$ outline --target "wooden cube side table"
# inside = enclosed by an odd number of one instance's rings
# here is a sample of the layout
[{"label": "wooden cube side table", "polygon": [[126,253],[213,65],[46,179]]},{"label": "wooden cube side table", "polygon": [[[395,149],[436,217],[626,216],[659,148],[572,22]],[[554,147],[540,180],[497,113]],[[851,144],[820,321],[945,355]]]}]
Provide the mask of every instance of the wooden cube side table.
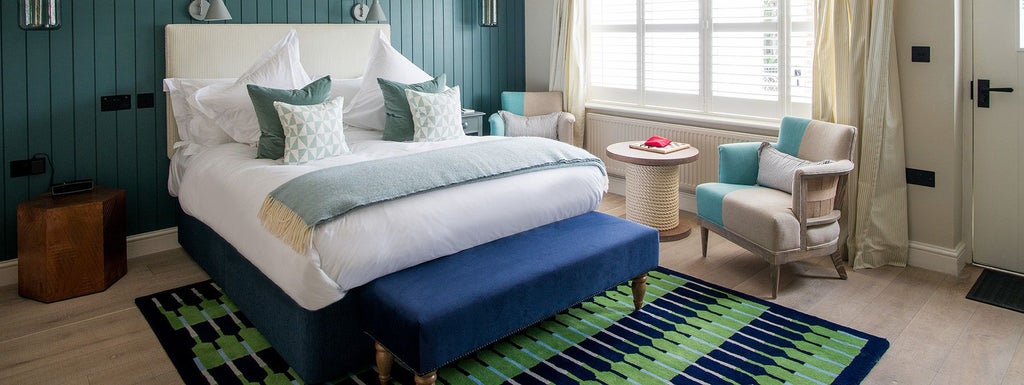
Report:
[{"label": "wooden cube side table", "polygon": [[18,259],[18,289],[21,296],[45,302],[52,302],[83,295],[104,291],[126,274],[126,238],[125,191],[98,186],[89,192],[56,197],[46,194],[41,195],[19,204],[17,209]]}]

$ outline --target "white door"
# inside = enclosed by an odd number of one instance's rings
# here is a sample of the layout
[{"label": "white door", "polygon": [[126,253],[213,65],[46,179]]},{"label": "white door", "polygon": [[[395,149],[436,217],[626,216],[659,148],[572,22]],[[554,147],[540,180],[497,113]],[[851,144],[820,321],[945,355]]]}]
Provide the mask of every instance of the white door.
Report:
[{"label": "white door", "polygon": [[[1006,270],[1024,273],[1024,227],[1021,222],[1024,215],[1024,124],[1024,90],[1020,81],[1024,72],[1024,23],[1020,22],[1024,14],[1024,0],[974,0],[973,12],[974,128],[974,263]],[[986,82],[992,91],[985,95]]]}]

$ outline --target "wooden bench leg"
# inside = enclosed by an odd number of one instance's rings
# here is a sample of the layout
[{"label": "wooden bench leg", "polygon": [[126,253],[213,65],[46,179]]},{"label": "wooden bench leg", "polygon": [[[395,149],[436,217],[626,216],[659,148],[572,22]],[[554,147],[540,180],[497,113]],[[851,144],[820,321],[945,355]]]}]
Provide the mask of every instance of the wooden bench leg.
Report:
[{"label": "wooden bench leg", "polygon": [[414,381],[416,385],[434,385],[437,378],[436,371],[421,375],[415,375]]},{"label": "wooden bench leg", "polygon": [[393,362],[393,355],[385,349],[380,343],[375,343],[376,355],[375,353],[376,362],[378,369],[378,376],[381,385],[388,385],[391,380],[391,373]]},{"label": "wooden bench leg", "polygon": [[636,310],[640,310],[643,305],[644,301],[644,297],[646,292],[647,273],[643,273],[633,279],[631,283],[633,298],[634,305]]}]

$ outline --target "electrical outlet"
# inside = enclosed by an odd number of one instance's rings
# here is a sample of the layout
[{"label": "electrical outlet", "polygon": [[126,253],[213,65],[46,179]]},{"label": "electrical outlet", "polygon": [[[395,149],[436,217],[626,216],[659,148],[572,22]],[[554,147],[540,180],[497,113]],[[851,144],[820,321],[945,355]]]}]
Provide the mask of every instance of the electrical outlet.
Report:
[{"label": "electrical outlet", "polygon": [[934,188],[936,184],[935,175],[934,171],[921,170],[908,168],[906,170],[906,183],[911,184]]},{"label": "electrical outlet", "polygon": [[110,96],[105,96],[101,97],[101,111],[111,111],[131,109],[132,105],[131,95],[114,95]]},{"label": "electrical outlet", "polygon": [[16,160],[10,162],[10,177],[13,178],[42,174],[46,172],[46,162],[45,158],[33,158],[35,159]]}]

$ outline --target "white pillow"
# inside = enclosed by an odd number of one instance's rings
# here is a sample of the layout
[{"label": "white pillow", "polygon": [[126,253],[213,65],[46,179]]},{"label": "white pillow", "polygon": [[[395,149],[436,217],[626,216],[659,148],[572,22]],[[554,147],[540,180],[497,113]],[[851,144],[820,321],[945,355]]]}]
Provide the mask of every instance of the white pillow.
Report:
[{"label": "white pillow", "polygon": [[371,47],[370,57],[363,75],[363,81],[359,91],[345,107],[346,124],[353,126],[367,129],[384,130],[386,116],[383,95],[377,80],[381,78],[407,84],[418,83],[434,79],[406,58],[391,46],[386,36],[382,32]]},{"label": "white pillow", "polygon": [[357,78],[343,79],[332,79],[331,91],[330,98],[342,97],[350,101],[353,99],[360,89],[363,81],[362,76]]},{"label": "white pillow", "polygon": [[341,96],[321,104],[300,106],[275,101],[273,104],[278,113],[285,135],[285,146],[283,160],[285,164],[301,164],[321,159],[351,153],[345,139],[343,127],[343,108],[344,100]]},{"label": "white pillow", "polygon": [[414,127],[413,142],[427,142],[442,141],[464,137],[465,133],[462,126],[461,111],[461,99],[459,86],[455,86],[439,93],[431,93],[415,91],[411,89],[404,90],[411,110]]},{"label": "white pillow", "polygon": [[[233,78],[219,79],[199,79],[169,78],[164,80],[164,89],[167,93],[178,132],[180,142],[175,144],[175,148],[186,146],[191,147],[191,144],[206,145],[214,145],[229,142],[231,138],[217,125],[212,123],[190,105],[187,100],[203,87],[218,84],[230,84],[237,80]],[[197,149],[193,148],[186,155],[193,153]]]},{"label": "white pillow", "polygon": [[232,139],[236,142],[253,145],[258,142],[260,134],[257,118],[246,88],[247,83],[265,87],[281,89],[297,89],[309,83],[310,79],[300,62],[298,39],[295,30],[291,30],[277,43],[265,53],[240,77],[234,83],[210,85],[199,90],[188,101],[190,105],[216,124]]}]

